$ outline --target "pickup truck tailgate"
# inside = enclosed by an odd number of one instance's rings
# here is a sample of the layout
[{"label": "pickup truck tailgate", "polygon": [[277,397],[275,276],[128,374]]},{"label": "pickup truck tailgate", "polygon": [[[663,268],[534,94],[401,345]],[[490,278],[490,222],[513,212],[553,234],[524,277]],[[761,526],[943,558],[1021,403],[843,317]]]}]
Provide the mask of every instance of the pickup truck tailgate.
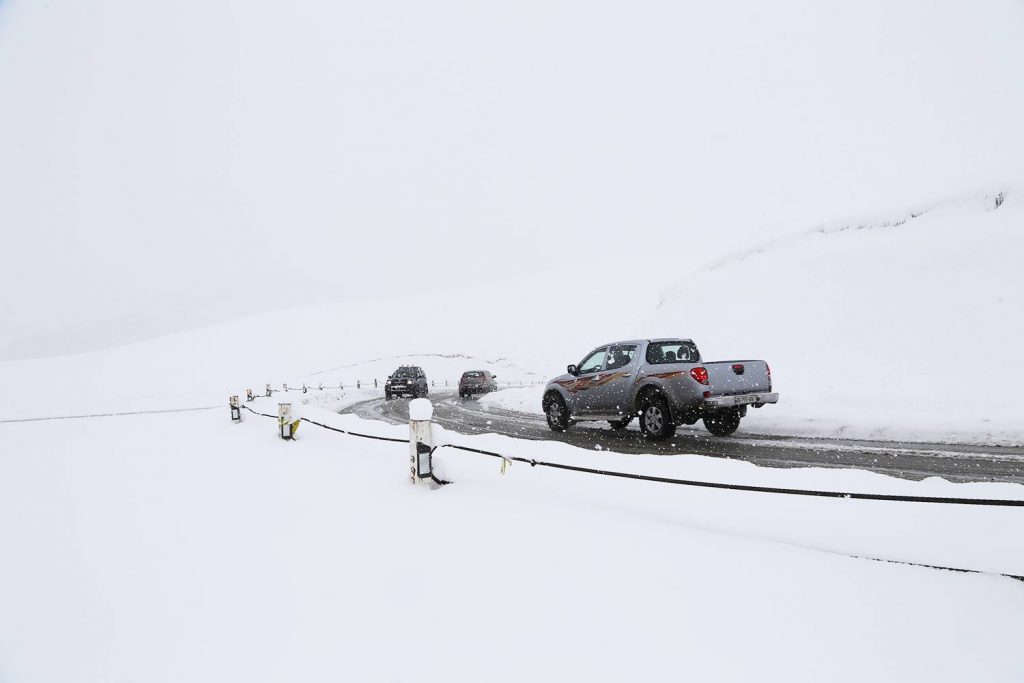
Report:
[{"label": "pickup truck tailgate", "polygon": [[746,360],[744,361],[726,361],[707,363],[703,364],[708,373],[710,389],[713,395],[722,396],[751,393],[771,392],[771,378],[767,363],[760,360]]}]

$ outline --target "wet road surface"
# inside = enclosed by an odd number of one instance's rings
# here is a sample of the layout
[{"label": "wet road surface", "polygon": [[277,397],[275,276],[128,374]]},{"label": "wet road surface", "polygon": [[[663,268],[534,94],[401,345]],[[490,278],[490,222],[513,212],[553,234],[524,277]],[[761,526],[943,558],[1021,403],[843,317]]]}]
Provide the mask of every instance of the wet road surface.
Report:
[{"label": "wet road surface", "polygon": [[[730,437],[714,437],[700,426],[681,426],[673,438],[663,442],[650,442],[642,437],[635,421],[624,431],[614,431],[602,422],[577,424],[565,433],[551,432],[543,416],[510,411],[459,397],[453,392],[432,392],[429,397],[434,405],[434,423],[464,435],[491,433],[531,440],[559,441],[590,450],[598,449],[630,454],[649,453],[671,456],[695,454],[745,460],[761,466],[780,467],[827,467],[861,469],[914,480],[937,476],[952,481],[1024,483],[1024,447],[1010,447],[891,442],[761,435],[740,432]],[[386,400],[382,397],[354,404],[341,412],[397,424],[408,424],[408,399]]]}]

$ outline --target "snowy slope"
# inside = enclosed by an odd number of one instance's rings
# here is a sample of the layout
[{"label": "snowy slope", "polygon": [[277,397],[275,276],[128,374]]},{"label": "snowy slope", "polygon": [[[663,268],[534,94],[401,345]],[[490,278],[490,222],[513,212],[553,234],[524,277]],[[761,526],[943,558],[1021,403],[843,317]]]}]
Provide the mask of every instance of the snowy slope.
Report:
[{"label": "snowy slope", "polygon": [[755,415],[759,426],[803,433],[1024,443],[1024,424],[1017,392],[1024,378],[1024,356],[1020,351],[1024,335],[1024,289],[1024,193],[1009,192],[922,207],[889,217],[822,227],[805,235],[758,246],[697,271],[664,294],[662,304],[647,318],[652,335],[683,332],[699,341],[706,358],[769,358],[782,403]]},{"label": "snowy slope", "polygon": [[[710,680],[863,681],[1017,681],[1024,672],[1017,644],[1024,633],[1024,593],[1015,580],[850,559],[845,552],[1021,572],[1021,545],[1005,542],[1019,527],[1018,511],[793,498],[664,487],[514,466],[503,477],[495,461],[449,451],[437,457],[454,484],[436,492],[413,488],[408,482],[406,446],[351,438],[303,425],[294,444],[274,438],[275,422],[250,415],[234,426],[221,411],[0,426],[0,544],[0,663],[4,680],[21,682],[119,680],[163,681],[396,680]],[[865,473],[831,470],[761,471],[745,463],[706,458],[659,458],[582,453],[562,444],[524,444],[502,437],[456,437],[439,432],[437,437],[534,457],[735,481],[940,494],[1019,496],[1019,486],[902,481]],[[400,437],[407,431],[303,406],[308,415],[342,426]]]}]

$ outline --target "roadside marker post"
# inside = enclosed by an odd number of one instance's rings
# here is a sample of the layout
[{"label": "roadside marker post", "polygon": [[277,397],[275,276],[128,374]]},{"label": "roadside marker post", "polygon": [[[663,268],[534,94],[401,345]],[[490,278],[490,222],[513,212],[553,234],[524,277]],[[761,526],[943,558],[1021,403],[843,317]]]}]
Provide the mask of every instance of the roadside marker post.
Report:
[{"label": "roadside marker post", "polygon": [[434,475],[431,454],[433,446],[432,429],[432,416],[433,408],[431,402],[425,398],[416,398],[409,403],[410,429],[410,480],[414,485],[418,483],[425,483],[432,489],[439,488],[440,484]]},{"label": "roadside marker post", "polygon": [[279,403],[279,437],[285,440],[293,440],[295,431],[297,429],[298,421],[292,419],[291,407],[291,403]]},{"label": "roadside marker post", "polygon": [[254,399],[254,395],[252,389],[248,389],[246,390],[247,398],[247,402],[252,402]]},{"label": "roadside marker post", "polygon": [[232,423],[240,423],[242,420],[242,416],[240,408],[239,398],[236,394],[229,397],[229,404]]},{"label": "roadside marker post", "polygon": [[271,397],[272,393],[271,387],[269,383],[268,382],[265,389],[266,393],[266,397]]}]

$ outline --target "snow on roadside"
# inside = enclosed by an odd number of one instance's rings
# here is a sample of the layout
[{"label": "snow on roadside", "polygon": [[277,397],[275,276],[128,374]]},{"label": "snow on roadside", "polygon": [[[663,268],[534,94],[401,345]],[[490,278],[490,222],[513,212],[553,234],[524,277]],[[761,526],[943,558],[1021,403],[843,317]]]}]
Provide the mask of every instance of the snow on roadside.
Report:
[{"label": "snow on roadside", "polygon": [[480,396],[478,401],[481,405],[494,407],[528,414],[543,415],[542,402],[545,385],[537,385],[533,386],[508,388]]},{"label": "snow on roadside", "polygon": [[[1021,672],[1017,644],[1024,633],[1024,590],[1013,580],[864,561],[797,547],[818,540],[868,551],[932,552],[933,559],[998,563],[1003,570],[1024,568],[1017,544],[1004,543],[1020,525],[1005,511],[810,499],[692,490],[546,471],[517,463],[503,476],[494,460],[441,450],[437,459],[456,483],[435,492],[408,484],[406,446],[347,437],[304,424],[293,444],[276,439],[274,420],[248,415],[241,425],[230,424],[225,411],[0,426],[0,545],[0,661],[9,680],[492,680],[766,680],[860,680],[1014,681]],[[742,480],[756,468],[705,458],[659,458],[586,453],[558,444],[532,444],[496,436],[462,437],[438,431],[437,438],[562,460],[575,459]],[[919,491],[1006,492],[1014,486],[898,481],[867,473],[803,470],[766,473],[774,482],[840,484]],[[407,429],[333,413],[312,400],[301,409],[332,424],[397,436]],[[522,635],[529,634],[529,655],[516,655]],[[757,538],[767,528],[784,544]]]}]

